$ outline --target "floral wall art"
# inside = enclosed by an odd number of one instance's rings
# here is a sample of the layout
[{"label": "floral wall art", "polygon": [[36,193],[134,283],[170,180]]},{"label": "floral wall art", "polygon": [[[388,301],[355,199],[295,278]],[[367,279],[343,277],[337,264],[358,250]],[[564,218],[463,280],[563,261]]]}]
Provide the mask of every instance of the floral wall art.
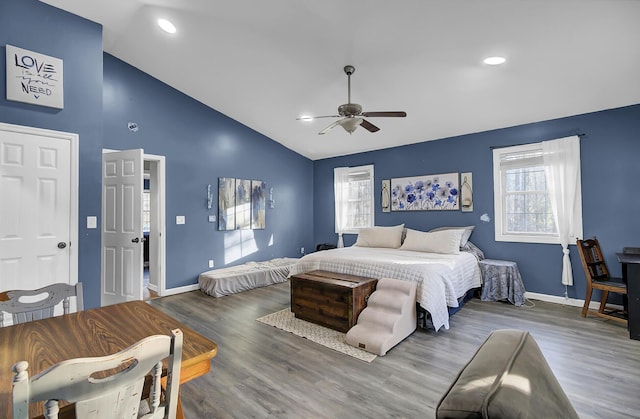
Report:
[{"label": "floral wall art", "polygon": [[396,178],[391,180],[391,207],[392,211],[415,211],[438,210],[459,210],[459,184],[458,173],[446,173],[448,174],[426,175],[412,177]]}]

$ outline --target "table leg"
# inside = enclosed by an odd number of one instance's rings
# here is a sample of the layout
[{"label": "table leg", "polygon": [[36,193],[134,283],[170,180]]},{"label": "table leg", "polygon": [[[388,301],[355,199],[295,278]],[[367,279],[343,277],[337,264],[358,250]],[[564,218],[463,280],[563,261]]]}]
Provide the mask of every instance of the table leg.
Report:
[{"label": "table leg", "polygon": [[184,415],[182,407],[180,395],[178,395],[177,405],[176,418],[177,419],[184,419]]}]

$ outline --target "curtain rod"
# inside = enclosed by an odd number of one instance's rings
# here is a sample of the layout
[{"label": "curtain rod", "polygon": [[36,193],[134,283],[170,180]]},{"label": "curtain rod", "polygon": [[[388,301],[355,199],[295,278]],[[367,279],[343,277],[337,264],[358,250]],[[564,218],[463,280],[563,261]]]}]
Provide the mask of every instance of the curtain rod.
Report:
[{"label": "curtain rod", "polygon": [[[537,141],[533,141],[526,143],[514,144],[508,145],[492,146],[488,147],[493,150],[494,149],[498,149],[502,148],[519,146],[533,144],[538,143],[544,141],[548,141],[546,140],[539,140]],[[575,135],[581,138],[585,137],[587,135],[584,133],[580,132],[576,132],[566,136],[568,136]],[[555,137],[553,138],[548,140],[550,140],[558,138],[564,138],[562,137]]]}]

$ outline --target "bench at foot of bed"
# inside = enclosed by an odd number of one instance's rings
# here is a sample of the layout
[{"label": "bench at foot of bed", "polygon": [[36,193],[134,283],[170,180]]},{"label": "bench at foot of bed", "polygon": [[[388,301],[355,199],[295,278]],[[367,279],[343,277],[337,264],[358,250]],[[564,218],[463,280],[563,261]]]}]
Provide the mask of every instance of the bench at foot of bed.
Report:
[{"label": "bench at foot of bed", "polygon": [[199,286],[202,291],[214,297],[219,297],[273,284],[286,282],[289,274],[289,268],[299,260],[295,258],[278,258],[267,261],[259,262],[248,262],[242,265],[225,268],[217,269],[201,273],[199,276]]}]

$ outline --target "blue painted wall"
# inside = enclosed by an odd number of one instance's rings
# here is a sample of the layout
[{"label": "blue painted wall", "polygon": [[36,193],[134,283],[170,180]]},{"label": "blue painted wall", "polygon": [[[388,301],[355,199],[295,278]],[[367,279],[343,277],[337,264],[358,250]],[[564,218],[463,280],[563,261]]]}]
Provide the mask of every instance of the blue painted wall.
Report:
[{"label": "blue painted wall", "polygon": [[[79,266],[79,281],[85,283],[85,306],[92,307],[99,305],[100,263],[100,231],[96,229],[86,229],[86,216],[100,214],[101,191],[101,174],[100,165],[102,141],[102,26],[34,0],[1,0],[0,5],[0,115],[0,122],[75,133],[79,134],[79,178],[79,243],[71,243],[78,252]],[[6,101],[5,66],[5,44],[15,46],[62,59],[64,64],[64,109],[60,110],[10,101]]]},{"label": "blue painted wall", "polygon": [[[197,283],[197,274],[208,269],[207,261],[214,258],[217,267],[284,256],[297,257],[302,246],[309,248],[313,245],[312,162],[258,133],[182,94],[102,51],[102,26],[34,0],[1,0],[0,5],[0,72],[3,80],[0,84],[0,122],[78,133],[80,138],[79,243],[73,245],[79,247],[79,280],[85,284],[85,307],[100,306],[100,229],[86,229],[86,216],[101,216],[101,155],[103,147],[119,149],[144,148],[147,153],[166,156],[167,228],[167,289]],[[218,212],[206,209],[206,184],[212,184],[217,203],[217,178],[222,176],[262,180],[274,189],[275,209],[267,209],[266,230],[244,231],[242,256],[230,260],[228,256],[240,233],[218,232],[215,223],[208,223],[207,216]],[[5,43],[59,58],[64,61],[65,109],[58,110],[6,101],[4,77],[5,61]],[[140,129],[135,135],[126,128],[129,121],[137,122]],[[178,227],[175,223],[175,215],[186,215],[186,224]],[[258,251],[246,250],[254,244]]]},{"label": "blue painted wall", "polygon": [[[396,225],[404,222],[408,228],[424,230],[444,225],[476,225],[470,240],[485,251],[487,258],[514,260],[518,263],[527,291],[562,296],[565,288],[561,285],[562,254],[559,245],[508,243],[494,241],[493,168],[491,147],[533,142],[562,137],[581,132],[585,134],[581,142],[581,151],[584,237],[597,236],[601,243],[607,264],[614,275],[621,276],[621,269],[614,254],[626,246],[640,246],[640,166],[637,162],[640,155],[640,105],[636,105],[588,114],[388,149],[321,160],[314,162],[315,242],[337,242],[334,228],[333,167],[375,164],[376,225]],[[474,210],[471,214],[455,211],[427,212],[400,212],[382,213],[380,207],[381,180],[400,177],[451,172],[473,172]],[[575,285],[569,288],[569,297],[583,299],[586,291],[585,278],[575,246],[570,246]],[[345,246],[355,243],[356,235],[345,235]],[[490,214],[491,222],[480,222],[480,216],[484,213]],[[336,131],[333,135],[344,134]]]},{"label": "blue painted wall", "polygon": [[[251,260],[264,260],[282,256],[299,257],[301,247],[310,248],[313,243],[312,220],[312,181],[313,165],[312,161],[164,84],[109,54],[104,54],[104,147],[115,149],[143,148],[147,154],[166,156],[166,191],[167,289],[197,283],[198,274],[208,269],[208,259],[214,259],[217,267],[234,265]],[[217,215],[218,177],[231,177],[266,181],[267,189],[272,188],[276,208],[266,210],[266,230],[217,231],[217,223],[208,223],[208,215]],[[213,209],[206,210],[207,184],[211,184],[214,196]],[[175,225],[176,215],[185,215],[186,225]],[[131,121],[137,122],[138,132],[130,132],[126,124]],[[244,241],[239,255],[237,242]]]},{"label": "blue painted wall", "polygon": [[[598,235],[613,274],[621,274],[614,253],[626,245],[640,245],[640,224],[638,220],[640,167],[635,163],[640,152],[640,105],[395,148],[311,162],[250,129],[185,96],[102,51],[101,26],[34,0],[1,0],[0,5],[0,74],[5,74],[5,43],[64,59],[65,76],[65,109],[58,110],[6,101],[5,83],[0,83],[0,121],[80,134],[79,279],[85,283],[85,306],[98,307],[100,300],[100,230],[86,228],[85,218],[90,215],[100,216],[101,188],[101,148],[144,148],[147,153],[167,156],[167,287],[195,284],[199,272],[207,269],[207,260],[214,258],[218,267],[224,266],[229,243],[237,233],[217,232],[215,225],[207,222],[207,216],[217,212],[205,208],[206,187],[222,176],[264,180],[274,191],[276,209],[267,209],[267,229],[253,232],[258,251],[228,262],[232,264],[281,256],[298,256],[301,245],[310,250],[316,243],[335,242],[333,214],[333,167],[374,163],[377,193],[382,179],[415,175],[470,171],[474,174],[474,212],[376,213],[378,225],[405,223],[410,228],[427,229],[442,225],[477,225],[471,240],[485,250],[488,257],[517,260],[528,291],[557,295],[564,293],[560,281],[561,254],[558,246],[494,242],[494,224],[480,222],[480,214],[487,213],[493,218],[492,145],[507,145],[565,136],[577,130],[586,134],[582,142],[584,236]],[[569,290],[571,297],[584,298],[584,276],[573,246],[572,255],[576,285]],[[137,122],[141,128],[136,134],[127,130],[127,121]],[[181,227],[174,224],[176,214],[186,216],[187,223]],[[346,237],[346,244],[352,244],[356,236]]]}]

